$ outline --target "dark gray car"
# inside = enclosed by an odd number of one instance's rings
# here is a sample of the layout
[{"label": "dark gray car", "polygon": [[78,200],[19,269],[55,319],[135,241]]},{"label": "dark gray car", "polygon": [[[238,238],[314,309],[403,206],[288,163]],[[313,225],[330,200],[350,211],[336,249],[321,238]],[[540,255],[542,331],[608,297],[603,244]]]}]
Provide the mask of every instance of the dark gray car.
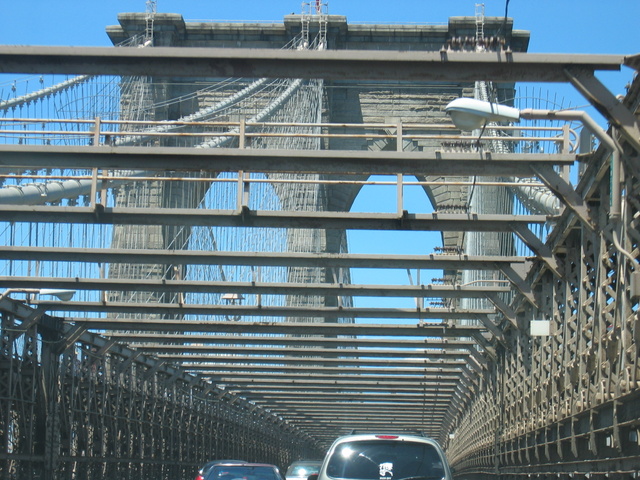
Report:
[{"label": "dark gray car", "polygon": [[241,464],[218,464],[213,466],[205,476],[205,480],[283,480],[279,470],[275,465],[259,463],[243,463]]},{"label": "dark gray car", "polygon": [[210,471],[213,466],[220,464],[232,464],[247,463],[246,461],[240,460],[214,460],[207,463],[200,468],[194,480],[204,480],[206,474]]}]

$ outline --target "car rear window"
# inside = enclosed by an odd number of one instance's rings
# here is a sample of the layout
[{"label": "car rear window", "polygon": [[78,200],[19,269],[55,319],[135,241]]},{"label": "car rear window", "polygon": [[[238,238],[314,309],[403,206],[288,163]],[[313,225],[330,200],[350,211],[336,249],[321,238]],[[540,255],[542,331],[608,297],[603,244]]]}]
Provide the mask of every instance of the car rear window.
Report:
[{"label": "car rear window", "polygon": [[207,480],[281,480],[273,469],[274,468],[259,466],[239,466],[214,466],[206,477]]},{"label": "car rear window", "polygon": [[314,473],[318,473],[319,469],[319,464],[318,466],[312,465],[295,465],[290,467],[286,473],[287,476],[303,476],[305,477],[309,475]]},{"label": "car rear window", "polygon": [[397,480],[415,477],[419,480],[441,479],[446,475],[442,460],[436,448],[429,444],[416,442],[385,440],[375,440],[371,441],[360,441],[346,442],[338,446],[328,462],[326,472],[329,477],[353,480]]}]

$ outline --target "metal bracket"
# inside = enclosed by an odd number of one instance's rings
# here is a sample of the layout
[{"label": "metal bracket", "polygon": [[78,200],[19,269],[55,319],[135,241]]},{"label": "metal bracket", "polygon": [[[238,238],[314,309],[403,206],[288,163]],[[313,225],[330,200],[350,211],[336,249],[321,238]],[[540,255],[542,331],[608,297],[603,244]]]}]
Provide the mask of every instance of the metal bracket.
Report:
[{"label": "metal bracket", "polygon": [[[500,343],[504,345],[504,338],[503,331],[490,319],[488,315],[475,315],[474,318],[477,318],[490,333],[494,335],[495,339]],[[484,342],[479,342],[479,345],[486,349],[488,343]],[[488,296],[489,300],[493,300],[493,296]]]},{"label": "metal bracket", "polygon": [[40,305],[28,315],[14,332],[12,336],[14,340],[24,334],[40,320],[45,313],[46,309],[45,307]]},{"label": "metal bracket", "polygon": [[142,351],[137,351],[134,353],[125,360],[118,365],[116,373],[121,374],[130,367],[133,362],[142,355]]},{"label": "metal bracket", "polygon": [[511,264],[510,266],[499,266],[499,269],[526,300],[530,304],[535,308],[539,308],[536,302],[535,297],[530,284],[525,281],[524,266],[522,265]]},{"label": "metal bracket", "polygon": [[497,295],[493,294],[494,295],[487,295],[487,299],[493,303],[493,304],[511,324],[511,325],[517,329],[518,327],[516,319],[516,312],[508,305]]},{"label": "metal bracket", "polygon": [[554,256],[550,248],[543,243],[525,226],[514,224],[511,229],[545,264],[553,273],[557,278],[564,278],[563,268]]},{"label": "metal bracket", "polygon": [[82,324],[77,324],[72,329],[64,334],[64,339],[60,341],[60,344],[58,345],[57,352],[60,354],[67,350],[70,347],[87,331],[88,327]]},{"label": "metal bracket", "polygon": [[[565,67],[565,73],[570,83],[610,122],[619,130],[622,135],[636,151],[640,153],[640,126],[633,113],[626,108],[595,76],[592,70],[576,67]],[[640,161],[636,158],[625,158],[635,172],[640,170]]]},{"label": "metal bracket", "polygon": [[566,206],[573,211],[587,228],[593,232],[597,231],[597,226],[591,217],[589,210],[583,199],[577,194],[570,184],[553,170],[553,167],[539,166],[531,166],[532,169],[540,179],[562,202]]}]

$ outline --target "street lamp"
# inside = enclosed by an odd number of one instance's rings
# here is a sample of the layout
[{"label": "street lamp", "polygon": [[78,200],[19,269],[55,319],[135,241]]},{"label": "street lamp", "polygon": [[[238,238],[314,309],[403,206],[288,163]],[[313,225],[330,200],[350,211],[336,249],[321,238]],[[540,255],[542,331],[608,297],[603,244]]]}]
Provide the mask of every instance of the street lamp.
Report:
[{"label": "street lamp", "polygon": [[[579,121],[611,151],[611,176],[612,180],[610,218],[616,225],[620,225],[621,217],[622,195],[620,181],[622,172],[621,165],[621,150],[613,138],[603,129],[584,111],[564,110],[525,109],[519,110],[515,108],[470,98],[458,98],[449,103],[445,108],[445,112],[450,116],[453,123],[460,130],[468,131],[483,128],[490,122],[516,122],[521,119],[538,120]],[[631,261],[632,267],[637,270],[637,262],[632,255],[621,246],[617,237],[616,228],[612,232],[613,242],[616,249]]]},{"label": "street lamp", "polygon": [[470,98],[458,98],[449,103],[445,108],[445,112],[450,116],[455,126],[460,130],[467,131],[478,129],[490,122],[517,122],[521,119],[537,120],[579,121],[613,152],[619,151],[613,139],[584,111],[563,110],[526,109],[520,110],[516,108]]},{"label": "street lamp", "polygon": [[470,98],[458,98],[449,103],[445,109],[445,112],[450,115],[453,122],[459,130],[469,131],[478,129],[485,126],[488,122],[510,122],[519,121],[520,117],[520,111],[515,108]]},{"label": "street lamp", "polygon": [[40,289],[18,288],[9,288],[3,292],[0,296],[0,300],[6,298],[9,294],[16,293],[22,293],[44,295],[51,295],[56,297],[62,301],[70,301],[75,294],[77,290],[55,289]]},{"label": "street lamp", "polygon": [[450,116],[454,124],[458,129],[466,131],[483,128],[490,122],[517,122],[521,119],[536,120],[579,121],[612,152],[611,167],[611,177],[613,178],[611,195],[613,200],[610,213],[611,219],[615,221],[619,220],[621,216],[621,195],[619,179],[621,174],[621,159],[620,150],[611,136],[603,129],[584,111],[564,110],[527,109],[520,110],[515,108],[470,98],[458,98],[449,103],[445,108],[445,112]]}]

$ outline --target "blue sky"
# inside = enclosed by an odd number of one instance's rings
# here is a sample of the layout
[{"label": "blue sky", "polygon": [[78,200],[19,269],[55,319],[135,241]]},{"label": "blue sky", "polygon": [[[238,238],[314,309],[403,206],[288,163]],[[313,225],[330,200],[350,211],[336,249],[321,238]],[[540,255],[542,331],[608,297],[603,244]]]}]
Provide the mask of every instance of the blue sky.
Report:
[{"label": "blue sky", "polygon": [[[510,0],[509,15],[515,19],[515,27],[532,31],[531,52],[617,53],[635,53],[637,49],[637,20],[640,14],[640,2],[632,0]],[[0,18],[0,44],[83,45],[87,46],[108,45],[109,41],[103,29],[107,25],[117,23],[117,13],[122,12],[146,11],[146,0],[37,0],[19,1],[1,0],[0,5],[4,5],[3,14]],[[329,0],[329,13],[347,16],[349,22],[446,23],[449,16],[474,15],[476,0]],[[301,0],[247,0],[241,1],[205,0],[157,0],[158,12],[181,13],[186,20],[281,20],[285,14],[301,12]],[[504,16],[505,0],[484,1],[486,16]]]},{"label": "blue sky", "polygon": [[[530,53],[600,53],[633,54],[640,51],[637,30],[637,20],[640,16],[640,0],[510,0],[508,13],[514,20],[515,29],[531,30]],[[108,25],[117,24],[118,12],[145,12],[146,0],[28,0],[24,1],[0,0],[0,5],[5,7],[0,18],[0,44],[87,46],[106,46],[111,45],[104,29]],[[328,0],[329,13],[347,16],[348,22],[414,23],[445,24],[450,16],[475,15],[476,0]],[[158,12],[181,13],[186,20],[228,20],[281,21],[285,14],[301,12],[301,0],[157,0]],[[633,73],[626,68],[620,73],[607,73],[599,76],[615,94],[622,93]],[[506,0],[484,1],[486,16],[504,16]]]},{"label": "blue sky", "polygon": [[[640,52],[636,23],[640,17],[640,0],[510,0],[508,13],[514,20],[514,28],[531,31],[530,53],[579,53],[632,54]],[[110,42],[105,32],[105,26],[117,24],[117,15],[121,12],[145,12],[146,0],[26,0],[20,1],[0,0],[0,5],[5,7],[0,18],[0,44],[27,45],[108,46]],[[345,15],[349,23],[412,23],[445,24],[450,16],[474,16],[476,0],[329,0],[329,14]],[[285,14],[301,12],[301,0],[157,0],[158,12],[181,13],[186,20],[281,21]],[[360,253],[378,252],[397,253],[432,253],[433,244],[427,233],[404,232],[400,238],[395,232],[377,233],[375,241],[371,241],[370,232],[351,232],[350,239],[352,251]],[[624,86],[631,80],[633,72],[625,68],[620,72],[597,75],[614,94],[624,93]],[[575,106],[587,103],[567,86],[545,84],[542,88],[559,91]],[[506,0],[485,1],[485,15],[504,17]],[[356,276],[356,283],[394,283],[385,272],[375,275]],[[395,191],[389,187],[387,196],[377,197],[387,205],[381,211],[394,211]],[[424,194],[418,193],[415,199],[408,195],[407,203],[415,202],[411,211],[424,212]],[[407,277],[405,273],[397,278],[398,283],[408,283]],[[431,276],[424,274],[421,281],[429,284]],[[405,251],[398,251],[398,245],[406,245]],[[359,210],[372,210],[361,204]]]}]

